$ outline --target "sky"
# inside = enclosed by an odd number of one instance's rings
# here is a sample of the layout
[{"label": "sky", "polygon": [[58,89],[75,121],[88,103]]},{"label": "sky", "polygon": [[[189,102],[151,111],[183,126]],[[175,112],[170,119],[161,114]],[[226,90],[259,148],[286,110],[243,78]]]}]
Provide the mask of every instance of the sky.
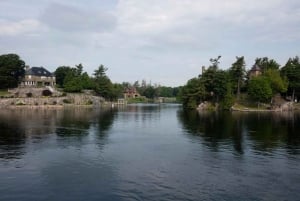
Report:
[{"label": "sky", "polygon": [[177,86],[184,85],[188,80],[201,74],[201,67],[210,65],[209,58],[216,58],[221,54],[220,68],[228,69],[238,56],[244,56],[246,61],[246,68],[250,69],[257,57],[268,57],[275,60],[283,66],[290,57],[300,56],[300,0],[294,0],[180,0],[35,0],[0,0],[0,54],[17,53],[28,66],[43,66],[52,72],[59,66],[74,66],[80,63],[84,66],[84,70],[90,74],[102,64],[108,69],[107,74],[114,83],[131,82],[145,80],[149,82],[167,86]]}]

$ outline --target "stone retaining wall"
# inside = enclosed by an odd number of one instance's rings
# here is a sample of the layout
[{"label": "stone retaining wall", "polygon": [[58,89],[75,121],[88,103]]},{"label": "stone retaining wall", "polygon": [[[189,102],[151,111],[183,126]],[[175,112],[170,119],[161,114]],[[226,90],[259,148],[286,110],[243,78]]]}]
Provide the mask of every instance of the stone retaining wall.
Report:
[{"label": "stone retaining wall", "polygon": [[49,97],[29,98],[4,98],[0,99],[0,108],[14,107],[19,106],[55,106],[74,105],[81,105],[100,106],[103,102],[104,104],[104,99],[100,97],[90,95],[80,94],[68,94],[68,95],[60,97]]}]

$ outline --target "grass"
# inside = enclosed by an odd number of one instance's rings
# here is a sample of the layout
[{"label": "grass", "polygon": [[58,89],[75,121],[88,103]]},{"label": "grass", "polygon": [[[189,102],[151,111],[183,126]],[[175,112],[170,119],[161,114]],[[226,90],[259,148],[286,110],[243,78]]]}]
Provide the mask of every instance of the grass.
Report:
[{"label": "grass", "polygon": [[7,90],[0,90],[0,96],[5,96],[10,95],[9,91],[8,93]]}]

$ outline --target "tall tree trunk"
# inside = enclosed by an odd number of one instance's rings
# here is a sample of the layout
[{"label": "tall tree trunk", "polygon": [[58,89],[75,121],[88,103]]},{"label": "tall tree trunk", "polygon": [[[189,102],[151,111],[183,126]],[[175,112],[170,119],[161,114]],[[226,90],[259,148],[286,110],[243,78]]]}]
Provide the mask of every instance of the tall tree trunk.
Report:
[{"label": "tall tree trunk", "polygon": [[237,88],[237,98],[239,101],[240,95],[240,79],[238,79]]},{"label": "tall tree trunk", "polygon": [[293,103],[294,102],[295,94],[295,89],[293,89],[292,98]]}]

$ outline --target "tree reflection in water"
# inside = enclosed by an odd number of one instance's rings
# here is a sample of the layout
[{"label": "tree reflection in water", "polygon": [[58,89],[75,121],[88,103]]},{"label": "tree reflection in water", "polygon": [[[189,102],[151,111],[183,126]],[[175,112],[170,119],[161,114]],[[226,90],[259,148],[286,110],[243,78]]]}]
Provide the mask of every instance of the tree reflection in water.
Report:
[{"label": "tree reflection in water", "polygon": [[186,111],[180,110],[178,113],[178,117],[187,133],[194,137],[199,136],[201,141],[207,146],[212,149],[218,150],[220,146],[225,146],[232,145],[234,149],[237,153],[243,154],[247,145],[253,146],[254,149],[260,151],[272,151],[281,147],[286,147],[290,152],[299,153],[300,137],[299,133],[300,127],[300,113],[252,113],[230,112],[208,112]]},{"label": "tree reflection in water", "polygon": [[[56,140],[58,145],[67,146],[82,146],[87,143],[86,139],[89,134],[90,129],[95,130],[94,134],[99,140],[103,139],[113,123],[115,111],[108,108],[85,108],[75,107],[77,108],[55,109],[47,109],[40,108],[36,109],[28,108],[21,108],[10,110],[3,109],[0,114],[0,158],[7,159],[20,159],[26,152],[26,147],[32,143],[38,144],[48,139],[49,143],[51,142],[50,138],[57,136]],[[68,141],[68,144],[63,142]]]}]

